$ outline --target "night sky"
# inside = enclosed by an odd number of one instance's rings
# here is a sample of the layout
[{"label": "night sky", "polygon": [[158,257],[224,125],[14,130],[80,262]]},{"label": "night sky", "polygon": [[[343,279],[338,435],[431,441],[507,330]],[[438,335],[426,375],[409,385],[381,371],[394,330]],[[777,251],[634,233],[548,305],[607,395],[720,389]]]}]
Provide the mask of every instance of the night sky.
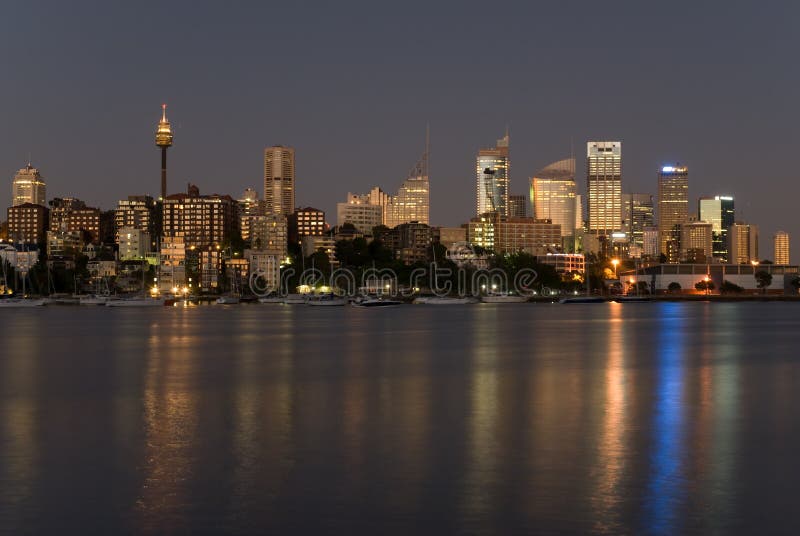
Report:
[{"label": "night sky", "polygon": [[761,258],[771,258],[773,231],[782,229],[792,233],[793,262],[800,260],[800,224],[797,216],[798,66],[800,8],[796,2],[450,2],[345,2],[217,3],[195,2],[13,2],[4,2],[0,22],[0,177],[0,208],[9,206],[12,176],[31,157],[47,181],[48,197],[74,195],[108,210],[128,194],[158,193],[160,158],[153,139],[161,103],[166,101],[176,140],[169,154],[170,192],[183,191],[190,180],[205,193],[228,193],[237,198],[248,185],[263,194],[263,147],[271,144],[291,145],[297,150],[297,204],[325,209],[335,224],[335,203],[377,184],[392,193],[423,151],[426,123],[431,129],[431,224],[456,225],[466,221],[474,212],[474,154],[478,148],[493,145],[508,123],[511,133],[511,193],[527,193],[527,178],[547,163],[569,156],[571,142],[578,160],[578,189],[585,191],[585,142],[590,139],[623,141],[623,191],[656,193],[658,167],[679,161],[690,169],[690,212],[695,210],[698,195],[735,194],[737,218],[761,225]]}]

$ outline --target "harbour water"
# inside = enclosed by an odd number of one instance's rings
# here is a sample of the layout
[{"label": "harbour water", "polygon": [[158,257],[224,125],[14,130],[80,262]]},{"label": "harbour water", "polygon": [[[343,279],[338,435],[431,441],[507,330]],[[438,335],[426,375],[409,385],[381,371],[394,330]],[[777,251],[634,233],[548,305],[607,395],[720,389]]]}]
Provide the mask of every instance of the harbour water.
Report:
[{"label": "harbour water", "polygon": [[800,358],[798,344],[800,303],[609,303],[580,305],[524,304],[438,307],[411,306],[383,309],[265,306],[122,309],[53,307],[0,311],[3,339],[0,354],[0,534],[166,534],[520,534],[549,533],[667,534],[798,534],[800,530],[796,501],[800,480]]}]

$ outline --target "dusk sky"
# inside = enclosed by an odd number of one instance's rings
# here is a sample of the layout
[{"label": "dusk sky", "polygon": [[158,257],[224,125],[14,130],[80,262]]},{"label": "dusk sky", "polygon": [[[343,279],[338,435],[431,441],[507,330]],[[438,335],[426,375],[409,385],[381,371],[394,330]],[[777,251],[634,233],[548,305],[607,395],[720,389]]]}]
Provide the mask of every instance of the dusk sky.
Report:
[{"label": "dusk sky", "polygon": [[166,101],[176,140],[169,153],[169,192],[185,191],[187,181],[197,184],[203,193],[228,193],[237,199],[247,186],[263,192],[263,147],[276,144],[292,145],[297,151],[297,204],[324,209],[335,224],[335,203],[376,184],[392,194],[423,151],[426,123],[431,131],[431,224],[458,225],[473,215],[475,203],[474,153],[491,144],[511,127],[511,193],[527,193],[528,177],[545,164],[569,156],[571,141],[578,161],[577,184],[585,192],[585,144],[588,139],[623,141],[623,191],[656,193],[658,167],[676,161],[689,166],[691,212],[699,195],[735,194],[737,219],[760,225],[760,257],[772,258],[772,235],[780,228],[792,234],[793,262],[800,260],[797,159],[800,73],[798,66],[800,8],[796,2],[450,2],[317,2],[245,3],[225,2],[13,2],[4,3],[0,25],[0,111],[0,208],[9,206],[12,176],[30,157],[47,181],[48,197],[73,195],[107,210],[129,194],[158,194],[161,160],[153,138],[161,103]]}]

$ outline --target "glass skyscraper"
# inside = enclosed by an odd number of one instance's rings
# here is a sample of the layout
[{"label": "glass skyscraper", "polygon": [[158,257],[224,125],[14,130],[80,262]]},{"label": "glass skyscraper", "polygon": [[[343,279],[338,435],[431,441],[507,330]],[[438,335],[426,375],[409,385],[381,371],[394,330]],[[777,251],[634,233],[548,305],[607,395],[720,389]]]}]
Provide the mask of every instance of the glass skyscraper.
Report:
[{"label": "glass skyscraper", "polygon": [[608,236],[615,232],[620,231],[622,226],[621,185],[621,141],[589,141],[587,145],[587,187],[588,231],[601,235]]},{"label": "glass skyscraper", "polygon": [[700,197],[698,219],[712,224],[712,242],[713,256],[724,262],[730,262],[728,233],[735,220],[734,203],[734,198],[731,196]]},{"label": "glass skyscraper", "polygon": [[503,139],[497,140],[496,147],[492,148],[479,150],[476,160],[476,211],[478,215],[490,212],[496,212],[503,216],[508,216],[509,179],[510,173],[509,146],[510,139],[507,132]]},{"label": "glass skyscraper", "polygon": [[635,246],[642,249],[644,248],[644,240],[643,235],[645,227],[652,227],[655,225],[654,206],[653,196],[650,194],[636,193],[622,195],[623,215],[623,231],[628,234],[631,246]]}]

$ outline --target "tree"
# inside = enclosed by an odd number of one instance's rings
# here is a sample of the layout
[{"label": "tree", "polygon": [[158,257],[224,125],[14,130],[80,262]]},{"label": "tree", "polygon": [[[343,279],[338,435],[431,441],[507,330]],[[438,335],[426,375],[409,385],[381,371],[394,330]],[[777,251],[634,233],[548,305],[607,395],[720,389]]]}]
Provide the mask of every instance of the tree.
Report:
[{"label": "tree", "polygon": [[715,287],[713,281],[704,279],[700,281],[695,284],[695,289],[699,291],[705,292],[713,290]]},{"label": "tree", "polygon": [[771,285],[773,277],[770,273],[764,270],[760,270],[755,273],[755,280],[756,278],[758,288],[762,289],[762,293],[766,293],[766,288]]},{"label": "tree", "polygon": [[745,290],[743,288],[727,280],[724,280],[720,288],[721,294],[741,293]]},{"label": "tree", "polygon": [[794,288],[796,293],[800,290],[800,276],[796,276],[790,281],[790,285]]},{"label": "tree", "polygon": [[682,288],[680,284],[677,282],[670,282],[668,286],[668,291],[671,293],[675,293],[680,292]]}]

